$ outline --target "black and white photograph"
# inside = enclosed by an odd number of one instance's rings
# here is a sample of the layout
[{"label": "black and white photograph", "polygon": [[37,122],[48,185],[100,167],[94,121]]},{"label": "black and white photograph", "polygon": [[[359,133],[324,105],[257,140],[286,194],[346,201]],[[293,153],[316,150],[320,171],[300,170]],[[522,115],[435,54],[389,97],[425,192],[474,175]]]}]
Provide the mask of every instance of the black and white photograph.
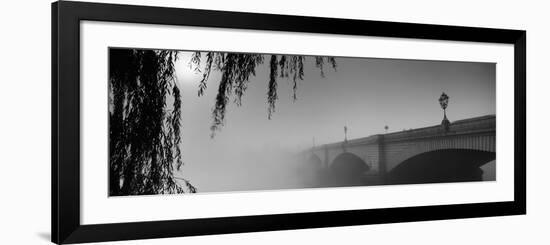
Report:
[{"label": "black and white photograph", "polygon": [[462,1],[450,3],[434,0],[347,1],[279,0],[275,1],[223,0],[186,1],[178,0],[30,0],[6,2],[2,9],[2,45],[1,134],[2,194],[0,244],[210,245],[377,244],[463,245],[468,244],[550,244],[547,225],[550,219],[548,140],[550,74],[549,70],[550,40],[548,5],[545,1]]},{"label": "black and white photograph", "polygon": [[298,54],[245,53],[236,52],[110,47],[108,51],[108,85],[109,197],[119,196],[250,191],[270,191],[311,188],[369,188],[373,186],[497,181],[496,140],[496,63],[474,62],[304,55]]}]

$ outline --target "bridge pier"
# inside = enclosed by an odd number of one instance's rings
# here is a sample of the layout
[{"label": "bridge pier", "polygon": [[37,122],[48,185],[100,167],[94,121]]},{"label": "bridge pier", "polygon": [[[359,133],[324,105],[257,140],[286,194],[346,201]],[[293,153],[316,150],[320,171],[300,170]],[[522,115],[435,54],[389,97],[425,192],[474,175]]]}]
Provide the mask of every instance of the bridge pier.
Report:
[{"label": "bridge pier", "polygon": [[378,135],[378,141],[377,139],[378,145],[378,172],[379,178],[381,183],[386,183],[387,173],[387,169],[386,156],[385,151],[386,153],[384,135]]}]

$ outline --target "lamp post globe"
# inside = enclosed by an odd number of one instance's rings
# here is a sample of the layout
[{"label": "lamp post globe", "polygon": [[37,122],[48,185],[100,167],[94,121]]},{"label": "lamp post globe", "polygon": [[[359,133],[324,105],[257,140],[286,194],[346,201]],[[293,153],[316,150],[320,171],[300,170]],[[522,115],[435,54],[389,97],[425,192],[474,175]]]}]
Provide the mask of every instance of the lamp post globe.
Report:
[{"label": "lamp post globe", "polygon": [[448,105],[449,100],[449,96],[443,92],[439,98],[439,102],[441,107],[444,111],[444,117],[441,123],[445,132],[449,131],[450,125],[450,121],[447,119],[446,114],[446,109]]}]

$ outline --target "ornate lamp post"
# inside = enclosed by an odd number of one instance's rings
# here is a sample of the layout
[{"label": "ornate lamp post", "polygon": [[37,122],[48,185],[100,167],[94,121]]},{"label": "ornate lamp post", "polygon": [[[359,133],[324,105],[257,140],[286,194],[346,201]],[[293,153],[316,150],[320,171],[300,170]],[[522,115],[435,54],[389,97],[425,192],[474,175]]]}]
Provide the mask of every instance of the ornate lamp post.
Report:
[{"label": "ornate lamp post", "polygon": [[344,131],[345,137],[344,141],[347,142],[347,130],[348,130],[347,126],[344,126]]},{"label": "ornate lamp post", "polygon": [[445,132],[449,131],[450,123],[446,116],[446,109],[448,105],[449,97],[448,95],[443,92],[440,97],[439,100],[439,102],[441,107],[444,111],[444,117],[441,123],[445,131]]},{"label": "ornate lamp post", "polygon": [[348,141],[347,139],[347,135],[348,127],[346,126],[344,126],[344,142],[342,142],[342,148],[344,152],[347,152],[346,146]]}]

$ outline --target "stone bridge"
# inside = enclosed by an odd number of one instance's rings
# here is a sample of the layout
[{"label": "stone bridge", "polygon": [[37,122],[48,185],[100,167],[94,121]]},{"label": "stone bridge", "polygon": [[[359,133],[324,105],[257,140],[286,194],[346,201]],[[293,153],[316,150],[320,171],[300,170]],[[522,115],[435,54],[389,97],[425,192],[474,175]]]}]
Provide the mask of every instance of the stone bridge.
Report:
[{"label": "stone bridge", "polygon": [[[318,146],[311,149],[309,162],[313,162],[325,169],[348,169],[348,171],[362,172],[363,176],[370,176],[369,181],[373,184],[406,183],[415,182],[414,178],[424,178],[421,182],[438,182],[438,178],[447,178],[445,182],[465,171],[469,171],[467,175],[472,175],[473,168],[477,171],[485,163],[495,160],[495,141],[496,119],[495,115],[490,115],[452,122],[447,130],[441,125],[377,135]],[[465,180],[473,179],[479,179],[479,176],[469,176]],[[414,177],[418,174],[424,175],[421,177]]]}]

